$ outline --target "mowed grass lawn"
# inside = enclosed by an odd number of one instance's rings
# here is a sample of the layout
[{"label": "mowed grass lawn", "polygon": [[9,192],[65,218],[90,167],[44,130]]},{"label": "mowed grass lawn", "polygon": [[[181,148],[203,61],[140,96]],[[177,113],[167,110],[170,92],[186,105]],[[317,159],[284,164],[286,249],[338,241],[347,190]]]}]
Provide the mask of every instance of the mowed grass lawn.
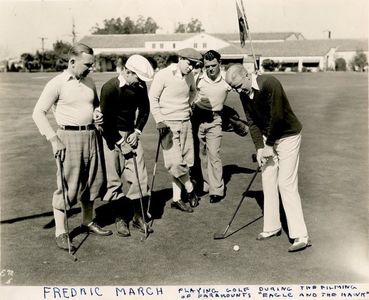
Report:
[{"label": "mowed grass lawn", "polygon": [[[56,248],[52,223],[51,197],[56,185],[55,178],[56,168],[50,145],[39,133],[31,118],[33,108],[46,82],[56,74],[0,73],[1,224],[1,270],[14,270],[14,277],[1,276],[2,284],[21,285],[126,285],[250,284],[353,283],[368,282],[368,113],[368,75],[356,73],[326,73],[276,74],[284,86],[293,108],[304,125],[299,174],[299,183],[305,217],[313,246],[304,251],[292,254],[286,251],[290,244],[285,232],[280,237],[261,242],[254,239],[262,229],[261,190],[260,175],[254,182],[250,196],[243,204],[229,231],[231,235],[223,240],[213,240],[213,233],[225,229],[256,167],[251,158],[254,148],[249,136],[242,138],[232,133],[223,133],[222,155],[227,189],[227,197],[220,203],[210,205],[208,196],[203,197],[194,214],[185,214],[170,208],[170,179],[160,157],[155,182],[153,202],[166,204],[153,224],[155,232],[145,242],[140,242],[141,235],[133,230],[131,238],[122,238],[115,234],[105,238],[77,236],[74,243],[83,243],[77,252],[80,261],[74,263],[67,259],[67,254]],[[154,164],[157,136],[154,123],[151,116],[142,136],[150,180]],[[106,227],[115,230],[107,203],[98,202],[96,212]],[[104,81],[116,75],[112,73],[92,73],[99,91]],[[227,104],[243,114],[237,95],[231,92]],[[75,228],[80,224],[81,216],[78,212],[70,218],[70,227]],[[237,243],[241,250],[235,253],[231,247]]]}]

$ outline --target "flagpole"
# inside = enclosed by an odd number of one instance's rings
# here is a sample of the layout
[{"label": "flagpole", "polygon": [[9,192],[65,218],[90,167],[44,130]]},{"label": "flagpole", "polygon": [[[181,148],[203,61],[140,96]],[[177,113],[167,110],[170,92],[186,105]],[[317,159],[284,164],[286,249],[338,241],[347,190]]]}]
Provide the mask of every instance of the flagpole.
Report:
[{"label": "flagpole", "polygon": [[244,7],[243,0],[240,0],[242,9],[242,17],[244,20],[247,33],[251,48],[252,55],[254,60],[255,71],[258,71],[258,68],[256,58],[254,51],[254,50],[251,37],[250,31],[249,29],[247,20]]}]

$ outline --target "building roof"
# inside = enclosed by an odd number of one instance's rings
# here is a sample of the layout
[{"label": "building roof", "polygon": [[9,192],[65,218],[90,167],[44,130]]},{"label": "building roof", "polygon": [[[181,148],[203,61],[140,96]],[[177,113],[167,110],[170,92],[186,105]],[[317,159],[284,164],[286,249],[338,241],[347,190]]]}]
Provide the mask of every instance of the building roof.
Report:
[{"label": "building roof", "polygon": [[113,34],[95,35],[91,35],[85,36],[79,41],[95,48],[144,48],[145,42],[158,41],[182,41],[197,35],[200,33],[178,33],[174,34]]},{"label": "building roof", "polygon": [[[144,48],[145,42],[172,41],[182,41],[202,33],[175,33],[171,34],[104,34],[84,36],[79,42],[89,45],[93,45],[94,48]],[[289,32],[262,32],[260,33],[251,33],[253,40],[262,40],[275,41],[286,40],[291,37],[303,36],[299,33]],[[225,41],[234,41],[239,40],[239,33],[225,33],[227,34],[217,33],[214,34],[210,33],[210,35]]]},{"label": "building roof", "polygon": [[[252,40],[266,40],[270,41],[281,40],[286,40],[291,37],[304,39],[304,38],[301,33],[291,32],[251,32],[250,35],[252,38]],[[239,40],[240,36],[239,33],[211,33],[209,34],[213,36],[221,39],[227,41]]]},{"label": "building roof", "polygon": [[[338,52],[362,50],[368,51],[368,39],[328,39],[326,40],[303,40],[279,42],[272,43],[266,42],[253,42],[254,51],[257,56],[272,57],[281,57],[304,56],[322,56],[327,54],[331,48],[335,48]],[[246,43],[245,48],[241,48],[238,43],[234,43],[233,45],[237,46],[244,51],[243,53],[251,54],[251,50],[250,43]]]}]

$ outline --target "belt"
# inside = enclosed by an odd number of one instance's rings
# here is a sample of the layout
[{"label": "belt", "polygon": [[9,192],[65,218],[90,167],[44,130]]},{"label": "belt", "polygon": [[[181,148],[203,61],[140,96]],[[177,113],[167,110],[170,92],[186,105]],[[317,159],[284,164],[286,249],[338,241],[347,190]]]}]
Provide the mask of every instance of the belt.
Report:
[{"label": "belt", "polygon": [[79,131],[88,130],[93,130],[95,129],[95,125],[93,124],[90,124],[86,125],[79,126],[65,125],[60,125],[59,128],[63,130]]},{"label": "belt", "polygon": [[221,116],[221,111],[214,111],[203,109],[197,106],[195,106],[194,113],[194,117],[199,120],[202,121],[212,122],[217,116]]}]

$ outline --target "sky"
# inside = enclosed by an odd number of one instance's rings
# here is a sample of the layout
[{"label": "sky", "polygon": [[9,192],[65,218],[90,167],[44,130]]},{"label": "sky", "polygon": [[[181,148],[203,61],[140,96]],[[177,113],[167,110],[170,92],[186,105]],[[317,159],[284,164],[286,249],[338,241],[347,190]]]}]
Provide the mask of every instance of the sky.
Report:
[{"label": "sky", "polygon": [[[177,22],[189,22],[193,17],[200,20],[206,32],[211,33],[233,33],[238,32],[238,27],[235,4],[235,0],[69,0],[65,1],[55,0],[0,0],[0,59],[14,57],[25,52],[33,53],[42,49],[42,38],[44,38],[44,49],[52,49],[52,44],[57,40],[72,42],[72,25],[74,19],[77,40],[91,33],[91,29],[98,24],[101,28],[104,19],[129,17],[135,21],[139,15],[146,17],[152,17],[160,27],[158,33],[173,33]],[[327,38],[329,29],[332,38],[368,38],[368,6],[369,0],[243,0],[252,37],[252,32],[274,32],[287,31],[300,32],[308,39],[320,39]]]}]

